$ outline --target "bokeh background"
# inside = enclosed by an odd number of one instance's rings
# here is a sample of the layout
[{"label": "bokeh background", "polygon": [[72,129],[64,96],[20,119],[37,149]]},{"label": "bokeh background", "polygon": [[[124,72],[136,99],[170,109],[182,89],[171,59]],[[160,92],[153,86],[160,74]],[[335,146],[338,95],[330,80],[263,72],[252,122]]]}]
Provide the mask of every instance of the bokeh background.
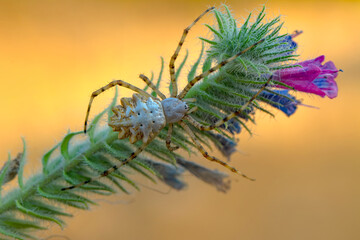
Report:
[{"label": "bokeh background", "polygon": [[[288,118],[278,111],[275,119],[259,114],[256,119],[258,124],[250,126],[255,135],[251,137],[245,132],[239,135],[239,151],[233,155],[231,163],[258,181],[252,182],[231,174],[232,188],[226,195],[218,192],[212,187],[187,174],[183,178],[190,184],[185,191],[171,191],[161,183],[154,185],[144,180],[142,191],[128,196],[121,194],[107,198],[96,199],[101,204],[90,211],[71,210],[75,216],[67,221],[68,225],[64,231],[53,225],[50,230],[38,234],[42,239],[51,235],[62,235],[72,239],[266,239],[360,239],[360,130],[359,95],[360,52],[359,41],[360,3],[356,1],[244,1],[226,0],[240,22],[252,11],[257,12],[266,3],[268,18],[281,14],[285,23],[284,31],[304,30],[304,34],[298,37],[300,59],[304,60],[324,54],[345,72],[338,76],[339,96],[332,100],[307,94],[295,93],[305,104],[317,106],[319,110],[300,106],[296,114]],[[0,151],[1,165],[7,158],[8,151],[14,156],[22,149],[21,136],[27,140],[29,161],[25,173],[29,174],[39,171],[41,156],[65,135],[68,129],[75,131],[81,130],[90,93],[114,79],[122,79],[143,87],[138,78],[139,73],[150,75],[151,71],[159,72],[161,55],[166,59],[166,66],[180,38],[183,29],[208,7],[214,5],[220,8],[222,1],[159,1],[117,1],[113,0],[59,1],[11,1],[1,0],[0,5],[0,105]],[[184,47],[190,51],[189,64],[197,57],[201,46],[198,36],[210,36],[203,23],[214,23],[214,16],[208,15],[192,29]],[[106,106],[114,93],[110,91],[97,99],[94,105],[93,114]],[[209,164],[199,156],[191,156],[192,160],[214,168],[219,166]],[[121,89],[121,96],[129,96],[131,92]],[[51,239],[63,239],[55,236]],[[167,87],[167,81],[162,88]]]}]

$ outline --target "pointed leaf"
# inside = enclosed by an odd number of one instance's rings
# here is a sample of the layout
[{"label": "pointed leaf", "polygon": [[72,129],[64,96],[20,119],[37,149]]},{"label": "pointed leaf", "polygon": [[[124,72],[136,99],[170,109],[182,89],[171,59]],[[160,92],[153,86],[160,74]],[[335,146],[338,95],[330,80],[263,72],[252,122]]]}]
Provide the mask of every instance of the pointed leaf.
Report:
[{"label": "pointed leaf", "polygon": [[11,161],[11,156],[9,152],[8,157],[8,161],[6,162],[1,170],[0,177],[0,203],[1,201],[1,192],[3,183],[8,173],[8,169],[10,165]]},{"label": "pointed leaf", "polygon": [[32,221],[20,219],[18,219],[11,217],[0,217],[0,225],[16,229],[28,229],[30,228],[43,230],[47,229],[46,227],[42,227],[39,223]]},{"label": "pointed leaf", "polygon": [[22,138],[23,144],[23,152],[19,162],[20,162],[19,166],[18,175],[18,180],[19,186],[22,190],[23,188],[23,172],[25,163],[26,149],[26,143],[24,138]]},{"label": "pointed leaf", "polygon": [[[72,202],[76,202],[81,203],[87,208],[88,208],[88,204],[86,203],[90,203],[96,205],[96,203],[86,198],[68,191],[62,192],[59,194],[50,193],[46,192],[39,187],[38,188],[37,190],[40,195],[48,199],[50,199],[62,202],[67,201]],[[61,189],[60,185],[57,189]]]},{"label": "pointed leaf", "polygon": [[209,40],[201,37],[198,38],[201,39],[201,40],[206,42],[212,45],[217,45],[218,43],[214,41]]},{"label": "pointed leaf", "polygon": [[137,172],[144,176],[154,183],[156,183],[156,182],[150,175],[145,172],[140,168],[137,166],[140,165],[139,162],[140,161],[134,160],[128,164],[129,166]]},{"label": "pointed leaf", "polygon": [[223,36],[220,34],[222,33],[220,33],[209,25],[207,24],[204,25],[210,29],[210,31],[211,31],[217,36],[221,39],[223,39]]},{"label": "pointed leaf", "polygon": [[224,33],[224,28],[222,16],[217,10],[212,11],[214,12],[218,25],[218,27],[221,33]]},{"label": "pointed leaf", "polygon": [[42,171],[44,175],[47,175],[49,172],[47,168],[47,165],[50,158],[52,154],[60,145],[60,143],[57,144],[42,157]]},{"label": "pointed leaf", "polygon": [[115,177],[111,175],[109,175],[107,176],[109,180],[113,182],[121,191],[127,194],[130,194],[125,187],[123,187]]},{"label": "pointed leaf", "polygon": [[[183,60],[180,64],[176,71],[175,76],[175,80],[176,82],[181,72],[182,68],[183,68],[188,57],[188,50],[186,50],[186,54]],[[170,94],[172,94],[172,83],[170,80],[169,89]]]},{"label": "pointed leaf", "polygon": [[210,57],[206,58],[203,64],[203,69],[202,67],[203,72],[204,72],[208,71],[211,67],[212,63],[212,58],[208,58]]},{"label": "pointed leaf", "polygon": [[24,202],[24,207],[26,207],[30,209],[35,209],[38,211],[40,211],[50,215],[55,215],[71,217],[74,215],[65,212],[61,209],[52,205],[50,205],[47,203],[42,202],[38,200],[30,199],[32,200],[27,200],[25,204]]},{"label": "pointed leaf", "polygon": [[175,78],[177,80],[185,64],[188,57],[188,50],[186,50],[186,54],[183,60],[179,66],[176,71]]},{"label": "pointed leaf", "polygon": [[[90,126],[87,132],[88,135],[91,143],[96,143],[95,133],[96,129],[97,126],[99,122],[104,115],[104,114],[109,112],[109,110],[107,107],[106,109],[102,111],[102,112],[95,116],[91,123],[90,122]],[[78,134],[81,133],[83,132],[78,132]]]},{"label": "pointed leaf", "polygon": [[189,82],[194,78],[199,64],[202,59],[203,54],[204,50],[204,44],[202,41],[202,46],[200,54],[197,60],[191,68],[191,69],[188,75],[188,80]]},{"label": "pointed leaf", "polygon": [[25,207],[17,200],[15,201],[16,205],[17,209],[18,209],[22,212],[30,216],[38,218],[44,220],[51,221],[57,224],[62,228],[64,223],[63,221],[57,218],[44,213],[40,212],[36,210],[29,209]]},{"label": "pointed leaf", "polygon": [[70,140],[75,136],[79,134],[83,133],[83,131],[78,131],[80,132],[75,132],[67,134],[61,143],[60,148],[61,155],[63,156],[66,161],[68,161],[70,160],[69,147]]},{"label": "pointed leaf", "polygon": [[116,86],[115,90],[115,94],[110,104],[107,109],[108,109],[108,123],[110,120],[110,118],[113,114],[112,110],[116,105],[118,97],[118,87]]},{"label": "pointed leaf", "polygon": [[[161,80],[162,80],[162,76],[164,67],[164,59],[165,58],[161,57],[161,66],[158,78],[156,85],[155,85],[157,89],[159,89]],[[155,91],[154,92],[153,90],[152,94],[155,98],[157,95]]]},{"label": "pointed leaf", "polygon": [[11,231],[11,230],[0,225],[0,233],[6,236],[12,237],[13,239],[24,240],[26,239],[22,236],[13,231]]}]

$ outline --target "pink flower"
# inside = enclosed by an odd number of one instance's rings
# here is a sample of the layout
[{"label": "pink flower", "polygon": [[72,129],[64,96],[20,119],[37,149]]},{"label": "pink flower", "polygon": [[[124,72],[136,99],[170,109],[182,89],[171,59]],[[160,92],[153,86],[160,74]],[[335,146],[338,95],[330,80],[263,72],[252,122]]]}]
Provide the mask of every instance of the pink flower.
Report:
[{"label": "pink flower", "polygon": [[[325,63],[324,65],[321,65],[325,58],[324,56],[319,56],[317,58],[297,63],[297,65],[301,65],[303,67],[297,67],[286,69],[279,70],[274,73],[273,79],[292,87],[296,90],[304,92],[311,93],[318,95],[322,97],[327,96],[330,98],[336,98],[338,93],[338,88],[335,79],[339,70],[335,67],[334,63],[330,61]],[[285,88],[280,86],[276,86],[280,88]]]}]

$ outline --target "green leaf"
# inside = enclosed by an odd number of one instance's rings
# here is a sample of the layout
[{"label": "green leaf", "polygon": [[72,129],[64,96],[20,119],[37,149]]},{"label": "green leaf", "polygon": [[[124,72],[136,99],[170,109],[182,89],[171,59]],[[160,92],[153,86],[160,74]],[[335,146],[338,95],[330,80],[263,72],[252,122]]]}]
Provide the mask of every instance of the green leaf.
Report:
[{"label": "green leaf", "polygon": [[108,109],[108,122],[109,122],[111,117],[113,114],[112,110],[116,105],[118,97],[118,87],[116,87],[115,90],[115,94],[110,104],[107,109]]},{"label": "green leaf", "polygon": [[272,38],[278,34],[278,33],[281,29],[284,23],[282,23],[278,25],[268,36],[268,38]]},{"label": "green leaf", "polygon": [[1,216],[0,219],[0,225],[4,225],[7,227],[17,229],[28,229],[30,228],[44,230],[48,228],[40,226],[38,222],[30,221],[28,220],[16,219],[12,217],[8,216]]},{"label": "green leaf", "polygon": [[287,56],[282,56],[273,58],[266,61],[266,65],[267,64],[278,62],[281,62],[293,60],[297,60],[296,59],[292,57],[297,57],[300,55],[285,55]]},{"label": "green leaf", "polygon": [[282,51],[279,51],[267,53],[262,54],[261,57],[269,57],[279,55],[290,53],[294,52],[294,50],[292,49],[286,49]]},{"label": "green leaf", "polygon": [[[96,203],[86,198],[76,194],[69,191],[62,192],[57,194],[55,193],[50,193],[43,190],[41,189],[43,188],[38,187],[37,192],[43,197],[49,199],[55,200],[61,202],[73,202],[82,203],[86,209],[87,207],[88,209],[88,203],[96,205]],[[57,186],[56,189],[60,189],[63,187]]]},{"label": "green leaf", "polygon": [[25,238],[21,235],[20,235],[17,233],[13,231],[12,231],[8,228],[6,228],[0,225],[0,233],[6,236],[12,237],[13,239],[24,240]]},{"label": "green leaf", "polygon": [[203,69],[202,67],[203,72],[204,72],[208,71],[211,67],[212,63],[212,58],[208,58],[210,57],[206,58],[203,64]]},{"label": "green leaf", "polygon": [[69,144],[71,139],[75,136],[79,134],[83,133],[83,131],[78,131],[80,132],[76,132],[70,133],[66,135],[61,143],[60,148],[61,155],[63,156],[66,161],[70,161],[71,155],[70,157],[69,148]]},{"label": "green leaf", "polygon": [[[96,171],[89,172],[89,168],[81,168],[77,168],[72,170],[73,171],[67,172],[63,171],[63,176],[66,181],[73,185],[75,185],[83,182],[90,179],[92,177],[98,177],[99,175],[100,174]],[[103,177],[98,180],[95,180],[88,183],[79,187],[79,189],[93,192],[98,194],[105,195],[109,195],[116,192],[112,187],[107,184],[101,181],[106,179],[107,178]]]},{"label": "green leaf", "polygon": [[[162,77],[164,66],[164,59],[165,58],[161,57],[161,66],[158,79],[156,85],[155,85],[158,90],[160,87],[160,83],[162,79]],[[155,91],[153,91],[152,94],[152,96],[156,97],[157,95]]]},{"label": "green leaf", "polygon": [[1,171],[0,176],[0,204],[1,202],[1,192],[3,183],[8,173],[8,169],[10,165],[11,161],[11,156],[9,152],[8,156],[8,160],[4,165]]},{"label": "green leaf", "polygon": [[293,68],[298,67],[302,67],[301,65],[295,64],[283,64],[285,65],[281,65],[276,67],[271,67],[270,70],[274,70],[272,71],[283,69]]},{"label": "green leaf", "polygon": [[188,82],[190,82],[195,76],[198,66],[199,65],[203,55],[204,49],[204,44],[202,41],[202,46],[200,54],[197,60],[193,65],[191,68],[190,72],[188,74]]},{"label": "green leaf", "polygon": [[121,191],[127,194],[130,194],[125,187],[123,187],[115,177],[111,175],[109,175],[107,176],[109,180],[113,182]]},{"label": "green leaf", "polygon": [[135,163],[148,171],[154,175],[157,176],[158,174],[155,169],[152,168],[148,163],[148,161],[141,158],[138,158],[134,160],[134,164]]},{"label": "green leaf", "polygon": [[213,96],[209,94],[204,91],[199,91],[199,95],[200,94],[205,98],[211,102],[219,104],[221,106],[226,106],[234,108],[241,108],[242,106],[242,105],[230,103],[231,102],[226,102],[222,100],[217,99],[219,98],[213,97]]},{"label": "green leaf", "polygon": [[273,83],[277,85],[279,85],[285,87],[289,89],[295,90],[294,87],[292,87],[284,83],[278,81],[272,80]]},{"label": "green leaf", "polygon": [[237,59],[241,64],[244,68],[246,72],[247,71],[248,71],[247,65],[245,63],[242,59],[243,58],[239,57]]},{"label": "green leaf", "polygon": [[140,191],[140,189],[135,182],[131,180],[124,174],[120,172],[113,172],[112,175],[113,176],[117,178],[126,182],[132,186],[137,190]]},{"label": "green leaf", "polygon": [[219,44],[215,41],[213,41],[200,37],[198,38],[201,39],[201,40],[206,42],[212,45],[216,45]]},{"label": "green leaf", "polygon": [[[141,162],[135,159],[133,160],[129,163],[128,162],[128,166],[129,166],[134,170],[142,175],[154,183],[156,183],[156,181],[148,174],[138,167],[138,165],[140,166]],[[153,174],[155,174],[153,170],[149,171]],[[148,165],[147,168],[148,169],[149,169]]]},{"label": "green leaf", "polygon": [[206,108],[205,106],[207,105],[203,104],[200,104],[202,105],[195,105],[197,106],[199,110],[197,111],[201,112],[199,111],[206,113],[219,119],[222,117],[220,116],[218,111],[210,110],[208,110],[212,108],[208,106],[212,106],[209,104],[208,103]]},{"label": "green leaf", "polygon": [[242,39],[245,35],[247,31],[247,27],[252,14],[250,13],[248,16],[248,17],[242,26],[238,34],[238,37],[237,37],[240,43],[241,41],[242,43]]},{"label": "green leaf", "polygon": [[255,64],[251,61],[245,60],[245,63],[251,67],[253,69],[254,69],[258,76],[259,78],[261,75],[261,73]]},{"label": "green leaf", "polygon": [[18,178],[18,179],[19,186],[22,190],[24,186],[23,179],[23,172],[25,163],[26,153],[27,153],[26,150],[26,143],[24,138],[22,138],[23,146],[23,152],[20,159],[19,163]]},{"label": "green leaf", "polygon": [[40,211],[53,216],[57,215],[62,216],[72,217],[74,215],[65,212],[61,209],[57,207],[48,204],[51,204],[49,203],[45,203],[38,200],[33,199],[29,199],[25,204],[25,207],[33,209],[35,209],[38,211]]},{"label": "green leaf", "polygon": [[223,19],[221,14],[216,10],[212,11],[214,12],[218,25],[218,27],[221,33],[224,33],[225,29],[224,31]]},{"label": "green leaf", "polygon": [[211,25],[205,24],[206,27],[210,29],[210,31],[211,31],[221,39],[223,39],[223,37],[220,32],[219,32],[210,26]]},{"label": "green leaf", "polygon": [[44,175],[47,175],[49,172],[48,168],[47,170],[47,165],[50,158],[52,154],[60,145],[60,144],[61,143],[57,144],[50,150],[47,153],[46,152],[42,158],[42,170]]},{"label": "green leaf", "polygon": [[[100,113],[94,117],[93,121],[92,121],[88,130],[87,133],[89,137],[91,143],[93,143],[93,144],[97,142],[95,135],[96,128],[100,120],[103,116],[104,114],[109,112],[109,109],[107,108]],[[80,132],[77,134],[81,133],[83,132]]]},{"label": "green leaf", "polygon": [[183,60],[177,69],[175,75],[175,80],[178,80],[178,78],[185,64],[188,57],[188,50],[186,50],[186,54]]},{"label": "green leaf", "polygon": [[64,222],[58,218],[52,216],[43,212],[39,211],[40,210],[30,209],[25,207],[17,200],[15,201],[16,205],[17,209],[18,209],[22,212],[30,216],[38,218],[44,220],[51,221],[57,224],[62,228],[63,228],[63,226]]},{"label": "green leaf", "polygon": [[269,111],[259,106],[255,105],[254,106],[254,107],[265,113],[266,113],[272,117],[275,118],[275,115]]},{"label": "green leaf", "polygon": [[225,9],[227,13],[228,17],[228,18],[233,19],[233,18],[229,9],[228,6],[227,6],[224,4],[221,5],[225,8]]}]

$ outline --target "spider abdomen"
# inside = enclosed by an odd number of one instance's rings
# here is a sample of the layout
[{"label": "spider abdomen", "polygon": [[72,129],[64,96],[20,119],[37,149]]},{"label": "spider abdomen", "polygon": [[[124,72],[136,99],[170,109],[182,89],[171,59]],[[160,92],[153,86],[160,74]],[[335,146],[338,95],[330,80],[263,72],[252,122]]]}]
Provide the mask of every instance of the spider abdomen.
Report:
[{"label": "spider abdomen", "polygon": [[157,99],[147,98],[139,94],[133,94],[133,98],[121,98],[121,105],[116,106],[112,109],[114,114],[110,119],[109,124],[114,130],[119,132],[119,138],[122,139],[129,137],[130,142],[134,143],[141,139],[146,142],[152,137],[160,131],[166,124],[165,116],[161,102]]}]

